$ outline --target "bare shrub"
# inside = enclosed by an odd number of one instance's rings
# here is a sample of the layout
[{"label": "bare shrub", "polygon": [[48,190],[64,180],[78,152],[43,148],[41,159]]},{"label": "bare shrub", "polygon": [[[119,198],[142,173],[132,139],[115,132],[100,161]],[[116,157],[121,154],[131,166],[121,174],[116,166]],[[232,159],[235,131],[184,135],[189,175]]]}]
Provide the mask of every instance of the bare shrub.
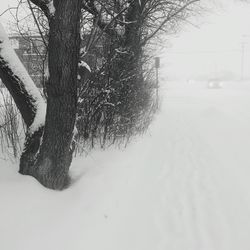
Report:
[{"label": "bare shrub", "polygon": [[25,127],[15,104],[12,98],[8,92],[5,88],[0,88],[0,148],[2,152],[2,156],[6,158],[10,158],[12,160],[19,158],[22,148],[22,143],[24,139],[24,131]]}]

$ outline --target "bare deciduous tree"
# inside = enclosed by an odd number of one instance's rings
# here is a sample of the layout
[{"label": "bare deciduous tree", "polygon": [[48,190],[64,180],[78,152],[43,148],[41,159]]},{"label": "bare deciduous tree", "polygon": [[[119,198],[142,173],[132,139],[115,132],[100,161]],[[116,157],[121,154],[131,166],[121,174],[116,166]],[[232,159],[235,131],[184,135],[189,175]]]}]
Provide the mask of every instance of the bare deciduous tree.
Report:
[{"label": "bare deciduous tree", "polygon": [[[26,138],[25,147],[20,160],[20,173],[33,176],[46,187],[57,189],[64,189],[69,183],[68,171],[72,158],[72,139],[76,116],[77,100],[77,68],[79,55],[80,41],[79,33],[80,21],[80,12],[81,0],[74,1],[68,0],[61,1],[57,0],[52,1],[46,0],[33,0],[32,2],[37,6],[42,9],[49,21],[49,30],[50,28],[48,49],[49,55],[49,71],[50,75],[46,87],[48,96],[46,118],[44,123],[44,110],[45,102],[24,69],[20,72],[21,65],[14,65],[13,59],[9,57],[10,48],[6,49],[8,46],[8,41],[5,36],[1,37],[0,68],[0,75],[3,82],[10,92],[28,128]],[[16,62],[17,58],[13,58]]]},{"label": "bare deciduous tree", "polygon": [[[96,114],[97,125],[105,119],[104,132],[110,130],[112,124],[119,125],[119,133],[126,133],[128,128],[126,124],[130,123],[133,127],[138,126],[137,119],[143,113],[143,109],[148,105],[150,96],[145,79],[145,59],[144,54],[146,45],[160,33],[173,28],[178,20],[185,19],[190,7],[200,0],[175,0],[171,1],[159,0],[54,0],[28,0],[32,16],[38,28],[42,27],[35,12],[38,8],[47,18],[48,24],[49,38],[45,43],[48,48],[48,60],[49,78],[46,82],[47,102],[45,101],[13,51],[4,32],[0,31],[0,77],[12,96],[18,108],[27,127],[27,131],[24,150],[20,160],[20,173],[33,176],[46,187],[54,189],[63,189],[69,185],[69,177],[68,173],[74,149],[73,132],[76,120],[78,95],[77,88],[79,83],[77,79],[78,75],[79,57],[87,55],[89,49],[101,39],[104,47],[102,69],[99,73],[100,79],[94,82],[98,84],[104,84],[100,95],[104,95],[102,108],[106,111],[97,113],[99,106],[92,112],[91,117]],[[86,30],[90,31],[91,35],[83,53],[80,53],[80,32],[83,38]],[[31,2],[36,7],[32,7]]]}]

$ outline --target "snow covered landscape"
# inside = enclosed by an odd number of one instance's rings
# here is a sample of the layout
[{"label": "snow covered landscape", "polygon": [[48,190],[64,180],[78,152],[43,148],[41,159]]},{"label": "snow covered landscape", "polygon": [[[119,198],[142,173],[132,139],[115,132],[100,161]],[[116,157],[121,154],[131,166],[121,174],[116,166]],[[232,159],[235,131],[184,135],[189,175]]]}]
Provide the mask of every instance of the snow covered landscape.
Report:
[{"label": "snow covered landscape", "polygon": [[193,0],[157,1],[106,0],[98,1],[9,0],[0,4],[0,197],[0,250],[250,250],[250,36],[249,1],[224,0],[212,1]]},{"label": "snow covered landscape", "polygon": [[31,177],[25,177],[18,174],[17,164],[12,165],[8,162],[1,161],[0,176],[0,249],[7,250],[25,249],[70,250],[118,250],[184,250],[233,250],[237,249],[246,250],[250,248],[249,232],[250,228],[250,160],[249,156],[250,140],[250,84],[224,84],[223,89],[209,89],[192,86],[188,88],[186,84],[170,85],[166,83],[162,91],[162,109],[146,136],[139,138],[124,150],[111,149],[107,152],[97,151],[83,158],[78,158],[73,161],[71,172],[74,182],[70,188],[62,192],[47,190]]}]

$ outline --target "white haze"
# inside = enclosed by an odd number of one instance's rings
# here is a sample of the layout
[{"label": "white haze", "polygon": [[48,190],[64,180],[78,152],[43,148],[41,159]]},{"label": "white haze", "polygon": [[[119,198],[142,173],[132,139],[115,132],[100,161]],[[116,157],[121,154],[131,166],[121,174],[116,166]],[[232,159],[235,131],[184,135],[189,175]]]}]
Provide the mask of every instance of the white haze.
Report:
[{"label": "white haze", "polygon": [[238,1],[217,1],[216,5],[211,3],[210,11],[206,11],[194,20],[191,21],[198,27],[188,25],[174,38],[166,36],[166,40],[171,42],[172,47],[168,49],[161,55],[162,59],[162,72],[169,77],[176,77],[184,79],[189,79],[196,78],[201,76],[214,77],[224,76],[238,78],[242,77],[242,46],[244,43],[243,73],[243,77],[246,78],[250,76],[250,3]]},{"label": "white haze", "polygon": [[[187,25],[177,38],[169,38],[173,46],[160,55],[162,57],[160,98],[161,109],[157,114],[149,130],[143,137],[139,137],[122,150],[111,148],[106,151],[93,151],[85,157],[74,158],[70,172],[73,181],[71,186],[62,193],[46,189],[31,177],[18,175],[18,164],[4,160],[0,151],[0,250],[161,250],[250,250],[250,244],[250,167],[249,149],[250,145],[250,86],[248,82],[227,82],[220,88],[207,88],[207,83],[200,84],[183,82],[175,83],[165,80],[169,76],[190,79],[203,75],[214,77],[225,72],[230,72],[241,78],[241,42],[247,42],[248,38],[242,35],[250,35],[250,5],[228,0],[221,1],[213,0],[217,3],[216,12],[198,17],[199,29]],[[250,37],[244,60],[244,77],[249,76],[250,66]],[[2,0],[0,5],[2,9],[8,5]],[[223,8],[218,6],[218,2],[223,3]],[[211,0],[202,0],[206,3]]]}]

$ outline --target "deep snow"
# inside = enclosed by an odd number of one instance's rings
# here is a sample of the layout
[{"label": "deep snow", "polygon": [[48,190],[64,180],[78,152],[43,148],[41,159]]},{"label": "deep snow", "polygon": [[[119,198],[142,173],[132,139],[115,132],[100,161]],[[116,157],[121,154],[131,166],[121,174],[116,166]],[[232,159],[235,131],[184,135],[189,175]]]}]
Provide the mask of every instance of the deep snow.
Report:
[{"label": "deep snow", "polygon": [[250,250],[250,244],[250,88],[248,84],[237,86],[237,84],[225,85],[223,89],[207,89],[203,86],[198,88],[195,84],[180,84],[170,85],[166,83],[162,92],[162,109],[147,135],[138,139],[126,149],[121,151],[114,149],[104,152],[94,152],[86,158],[75,159],[71,172],[75,181],[68,190],[61,192],[47,190],[30,177],[17,175],[17,166],[0,160],[0,250],[7,250],[152,250]]}]

